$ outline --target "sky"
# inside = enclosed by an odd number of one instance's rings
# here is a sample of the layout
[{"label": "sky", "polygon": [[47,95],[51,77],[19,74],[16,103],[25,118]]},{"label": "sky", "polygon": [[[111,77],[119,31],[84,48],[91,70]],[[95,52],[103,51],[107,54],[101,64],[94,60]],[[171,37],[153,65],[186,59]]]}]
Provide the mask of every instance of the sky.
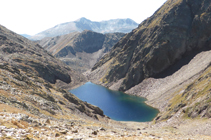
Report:
[{"label": "sky", "polygon": [[167,1],[165,0],[0,0],[1,4],[0,13],[0,24],[13,31],[19,34],[23,34],[34,35],[49,28],[53,27],[58,24],[67,22],[74,21],[82,17],[84,17],[92,21],[100,21],[112,19],[123,18],[129,18],[140,24],[144,20],[149,17],[161,6]]}]

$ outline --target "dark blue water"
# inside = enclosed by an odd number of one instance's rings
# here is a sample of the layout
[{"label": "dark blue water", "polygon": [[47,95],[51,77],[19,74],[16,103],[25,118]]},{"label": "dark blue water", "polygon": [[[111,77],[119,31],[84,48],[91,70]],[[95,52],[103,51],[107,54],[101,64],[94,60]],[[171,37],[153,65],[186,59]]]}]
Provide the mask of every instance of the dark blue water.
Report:
[{"label": "dark blue water", "polygon": [[95,105],[99,107],[103,110],[105,115],[109,116],[112,119],[119,121],[132,121],[143,122],[150,121],[154,118],[155,118],[159,111],[145,104],[144,101],[146,101],[144,98],[128,95],[121,92],[115,91],[110,90],[102,86],[94,84],[90,82],[87,82],[87,83],[75,89],[69,91],[72,93],[78,97],[78,98],[91,104]]}]

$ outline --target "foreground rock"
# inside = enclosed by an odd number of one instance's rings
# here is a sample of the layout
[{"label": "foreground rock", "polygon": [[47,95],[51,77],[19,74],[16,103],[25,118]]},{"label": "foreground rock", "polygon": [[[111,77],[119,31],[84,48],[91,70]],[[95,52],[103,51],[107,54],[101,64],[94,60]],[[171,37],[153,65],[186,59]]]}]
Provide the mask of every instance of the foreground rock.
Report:
[{"label": "foreground rock", "polygon": [[147,124],[135,123],[124,123],[122,124],[111,121],[105,123],[79,118],[70,117],[67,119],[62,118],[62,119],[39,117],[34,116],[27,113],[28,112],[16,113],[20,110],[15,110],[15,109],[4,105],[4,112],[0,112],[0,138],[3,139],[32,139],[30,140],[37,139],[56,139],[61,140],[65,139],[72,140],[70,139],[78,140],[87,139],[85,140],[94,139],[99,140],[103,139],[132,140],[138,140],[143,139],[150,140],[154,140],[154,139],[158,140],[189,139],[208,139],[209,137],[204,136],[200,136],[182,135],[178,135],[179,132],[171,132],[170,129],[155,130],[151,128]]}]

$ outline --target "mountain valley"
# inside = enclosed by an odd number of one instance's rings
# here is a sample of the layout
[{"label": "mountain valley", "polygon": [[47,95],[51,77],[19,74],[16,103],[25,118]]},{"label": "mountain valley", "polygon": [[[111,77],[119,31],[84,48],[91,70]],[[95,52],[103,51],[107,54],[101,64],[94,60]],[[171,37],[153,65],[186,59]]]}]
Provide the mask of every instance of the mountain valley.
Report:
[{"label": "mountain valley", "polygon": [[[102,139],[137,140],[141,139],[152,140],[173,140],[188,139],[207,140],[211,139],[211,45],[211,1],[207,0],[167,0],[153,15],[138,25],[129,19],[104,21],[98,26],[99,23],[82,18],[76,21],[58,25],[50,29],[33,36],[28,39],[11,31],[0,25],[0,139],[7,139]],[[77,87],[87,82],[87,81],[107,87],[110,90],[117,90],[132,95],[143,97],[147,99],[146,103],[155,108],[159,109],[159,114],[150,122],[119,122],[111,119],[98,107],[81,100],[67,90]],[[90,28],[84,30],[85,25]],[[116,31],[123,32],[125,33],[116,33]],[[117,28],[120,24],[122,28]],[[115,33],[109,33],[114,31],[115,28]]]},{"label": "mountain valley", "polygon": [[[86,102],[80,100],[72,94],[61,88],[65,84],[71,87],[78,85],[87,81],[86,77],[73,70],[62,62],[51,55],[39,45],[9,30],[2,26],[0,26],[0,51],[1,55],[0,64],[0,128],[0,135],[1,139],[65,139],[117,139],[121,140],[126,139],[130,140],[139,139],[144,139],[148,140],[157,139],[172,139],[177,135],[167,129],[161,133],[151,128],[149,123],[136,123],[132,125],[131,123],[114,121],[105,116],[102,110],[99,108]],[[189,138],[193,136],[186,135],[182,134],[176,138]],[[197,138],[206,138],[206,136],[194,136]]]},{"label": "mountain valley", "polygon": [[41,40],[37,41],[43,48],[49,52],[54,56],[58,58],[62,61],[68,65],[73,69],[82,73],[92,68],[97,61],[105,54],[110,51],[110,50],[114,44],[118,42],[120,38],[124,36],[124,33],[109,33],[103,34],[87,30],[82,31],[84,32],[76,32],[65,35],[55,37],[51,38],[45,38]]},{"label": "mountain valley", "polygon": [[[159,109],[161,113],[154,119],[155,127],[167,127],[171,126],[177,129],[184,129],[184,124],[190,126],[186,128],[188,134],[199,134],[210,135],[210,102],[210,78],[209,74],[211,61],[210,54],[210,39],[211,35],[210,20],[210,10],[211,3],[206,0],[201,1],[177,0],[169,0],[150,17],[141,23],[138,28],[127,34],[112,48],[110,52],[103,56],[101,60],[94,65],[93,69],[85,73],[88,79],[94,83],[103,85],[111,89],[123,91],[129,94],[148,98],[147,103],[150,105]],[[199,122],[196,128],[185,123],[189,118],[196,123],[199,118],[204,120],[207,126],[202,127]]]}]

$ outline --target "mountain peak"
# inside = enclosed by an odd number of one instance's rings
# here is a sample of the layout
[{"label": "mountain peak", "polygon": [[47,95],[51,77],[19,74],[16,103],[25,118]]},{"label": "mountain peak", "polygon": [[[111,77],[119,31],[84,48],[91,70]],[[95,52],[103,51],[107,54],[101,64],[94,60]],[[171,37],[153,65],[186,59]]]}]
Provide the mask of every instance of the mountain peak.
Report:
[{"label": "mountain peak", "polygon": [[128,18],[126,19],[115,19],[104,21],[98,22],[87,19],[85,17],[81,17],[81,18],[75,21],[59,24],[51,28],[39,33],[35,35],[30,37],[29,39],[34,40],[39,40],[46,37],[52,37],[59,36],[67,34],[74,32],[81,32],[84,30],[89,30],[100,33],[111,33],[118,32],[127,33],[131,31],[135,28],[138,27],[138,24],[134,21]]},{"label": "mountain peak", "polygon": [[90,21],[90,20],[84,17],[82,17],[78,19],[74,22],[81,22],[86,21]]}]

